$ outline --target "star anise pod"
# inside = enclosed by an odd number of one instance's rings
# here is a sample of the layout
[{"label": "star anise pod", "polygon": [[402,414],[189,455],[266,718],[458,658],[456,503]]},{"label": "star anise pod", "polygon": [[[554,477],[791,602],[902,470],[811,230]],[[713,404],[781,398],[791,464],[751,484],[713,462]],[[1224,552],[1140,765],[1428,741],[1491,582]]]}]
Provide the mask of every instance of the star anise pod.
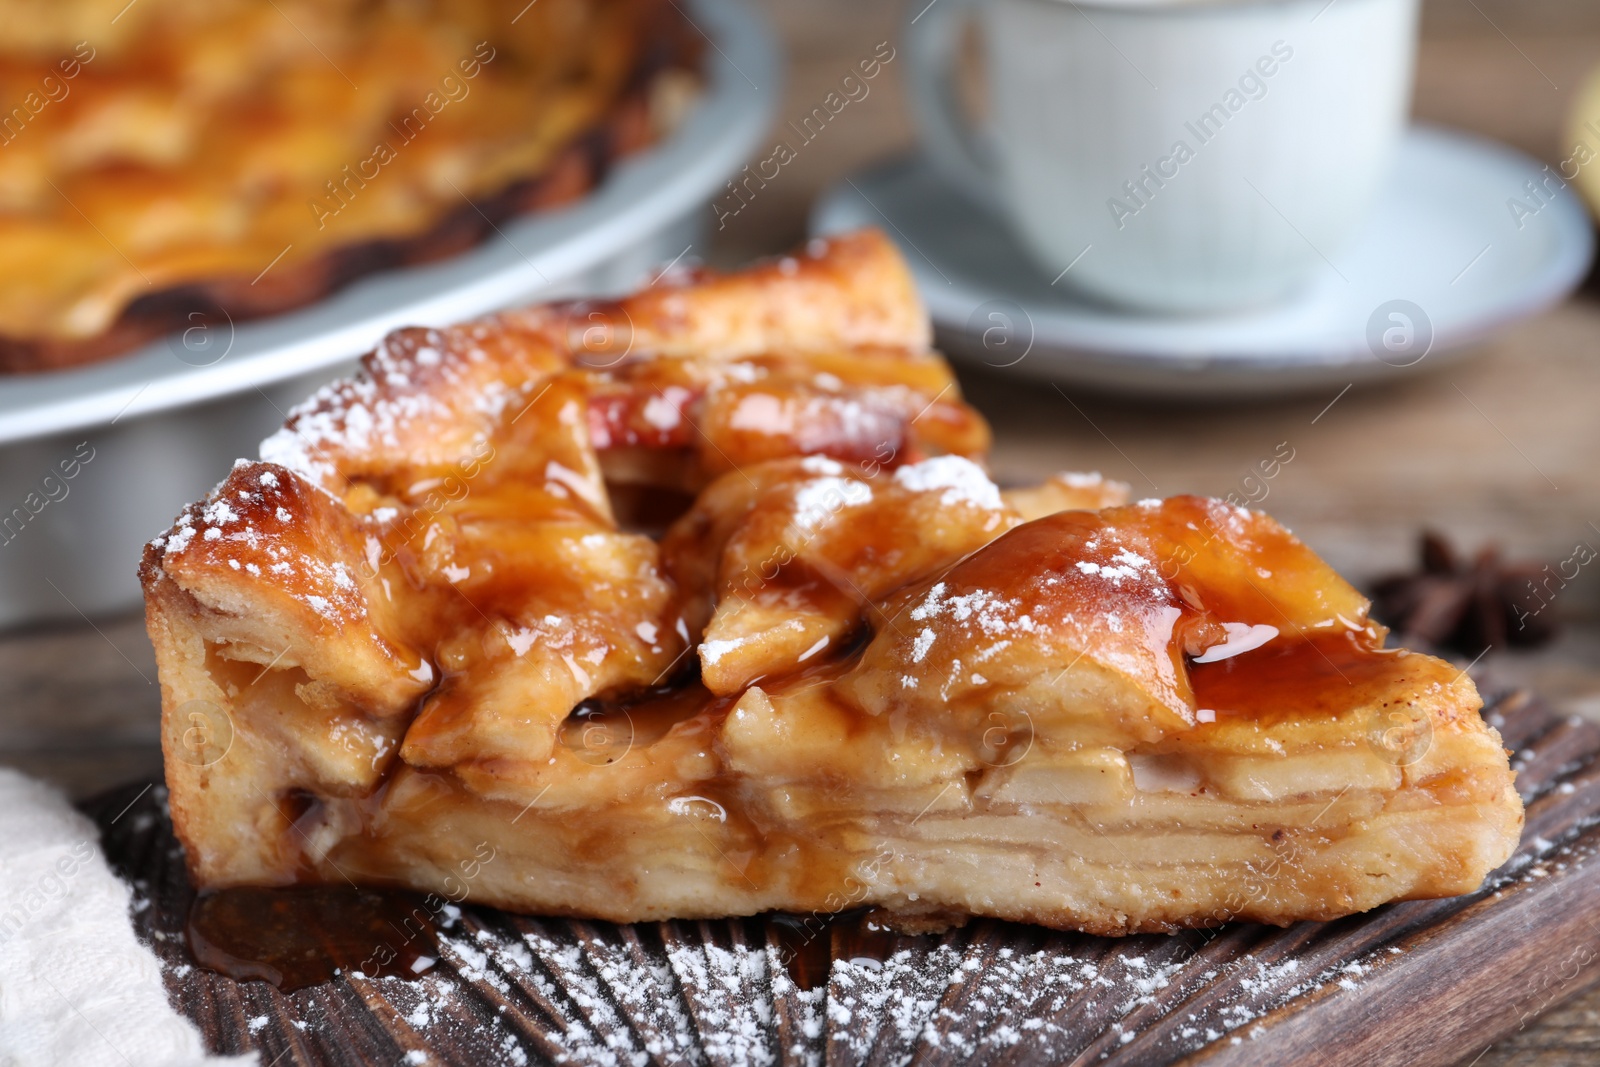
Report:
[{"label": "star anise pod", "polygon": [[1498,544],[1487,544],[1468,562],[1442,534],[1424,530],[1419,544],[1420,568],[1417,572],[1389,576],[1377,582],[1373,590],[1373,615],[1401,635],[1474,658],[1489,649],[1542,644],[1555,635],[1556,621],[1549,604],[1558,588],[1565,586],[1548,565],[1503,562]]}]

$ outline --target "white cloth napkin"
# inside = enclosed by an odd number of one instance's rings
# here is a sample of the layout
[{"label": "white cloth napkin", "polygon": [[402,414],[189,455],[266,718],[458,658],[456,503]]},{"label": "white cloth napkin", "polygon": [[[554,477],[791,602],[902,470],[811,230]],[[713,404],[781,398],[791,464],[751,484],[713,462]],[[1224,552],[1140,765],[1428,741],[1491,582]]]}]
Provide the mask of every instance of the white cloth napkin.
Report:
[{"label": "white cloth napkin", "polygon": [[224,1059],[207,1056],[197,1029],[169,1005],[155,954],[137,941],[130,921],[130,888],[112,873],[99,847],[97,829],[52,787],[0,767],[0,1067],[193,1067],[197,1065],[258,1063],[257,1055]]}]

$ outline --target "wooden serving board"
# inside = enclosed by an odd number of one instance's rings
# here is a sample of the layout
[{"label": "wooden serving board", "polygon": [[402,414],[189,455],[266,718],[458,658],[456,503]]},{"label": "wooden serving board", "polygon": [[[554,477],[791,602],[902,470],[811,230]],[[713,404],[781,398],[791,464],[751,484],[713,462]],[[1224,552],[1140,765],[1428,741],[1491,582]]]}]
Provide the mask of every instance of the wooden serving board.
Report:
[{"label": "wooden serving board", "polygon": [[88,803],[110,860],[136,887],[135,928],[163,962],[171,1001],[200,1026],[214,1052],[260,1050],[263,1067],[335,1064],[821,1064],[1103,1062],[1119,1065],[1441,1065],[1469,1061],[1494,1041],[1600,979],[1600,726],[1555,715],[1525,692],[1498,697],[1484,713],[1512,749],[1529,820],[1518,854],[1471,897],[1390,906],[1332,923],[1278,928],[1239,925],[1172,936],[1098,938],[985,920],[938,936],[902,936],[874,930],[861,918],[842,918],[819,930],[782,917],[626,926],[515,915],[467,906],[441,924],[439,963],[418,979],[348,976],[286,994],[260,981],[240,983],[194,966],[183,937],[191,893],[159,787],[126,787]]}]

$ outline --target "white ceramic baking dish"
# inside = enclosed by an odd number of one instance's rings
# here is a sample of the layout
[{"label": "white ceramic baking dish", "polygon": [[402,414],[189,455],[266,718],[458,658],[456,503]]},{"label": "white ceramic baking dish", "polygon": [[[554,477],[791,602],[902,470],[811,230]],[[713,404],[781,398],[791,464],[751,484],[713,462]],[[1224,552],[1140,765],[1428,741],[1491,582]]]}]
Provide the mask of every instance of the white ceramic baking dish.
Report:
[{"label": "white ceramic baking dish", "polygon": [[287,409],[324,381],[350,370],[353,359],[398,325],[449,323],[519,303],[567,296],[618,293],[647,281],[660,266],[697,250],[712,216],[709,204],[755,148],[771,123],[782,71],[769,28],[735,0],[694,0],[685,10],[707,38],[704,93],[680,128],[664,142],[620,164],[594,192],[570,207],[517,219],[477,248],[447,261],[373,275],[310,307],[277,317],[170,337],[125,356],[81,369],[0,379],[0,627],[45,618],[93,616],[132,607],[140,596],[135,573],[142,543],[165,529],[182,505],[204,494],[240,456],[254,456],[259,440],[281,424]]}]

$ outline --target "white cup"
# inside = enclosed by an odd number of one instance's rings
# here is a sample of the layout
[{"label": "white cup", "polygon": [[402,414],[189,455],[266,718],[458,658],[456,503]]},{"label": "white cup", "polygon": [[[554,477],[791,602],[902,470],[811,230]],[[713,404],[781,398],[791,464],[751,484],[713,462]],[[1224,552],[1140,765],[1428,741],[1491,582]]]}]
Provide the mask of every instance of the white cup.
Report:
[{"label": "white cup", "polygon": [[[1188,314],[1226,311],[1273,301],[1321,271],[1336,271],[1341,246],[1362,220],[1386,176],[1408,115],[1419,0],[935,0],[914,0],[906,37],[912,105],[930,161],[950,182],[1003,217],[1043,272],[1098,298],[1144,310]],[[961,28],[973,13],[980,16],[990,111],[987,127],[973,131],[959,117],[951,68]]]}]

